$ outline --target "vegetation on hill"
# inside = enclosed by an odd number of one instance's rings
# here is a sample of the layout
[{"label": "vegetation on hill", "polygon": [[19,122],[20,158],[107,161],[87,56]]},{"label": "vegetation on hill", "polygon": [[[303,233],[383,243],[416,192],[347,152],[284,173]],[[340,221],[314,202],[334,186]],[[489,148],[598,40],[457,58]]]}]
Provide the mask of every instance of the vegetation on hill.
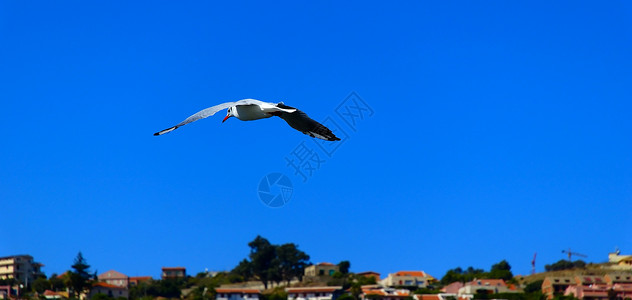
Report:
[{"label": "vegetation on hill", "polygon": [[581,268],[585,268],[586,264],[585,262],[581,260],[577,260],[573,262],[566,260],[562,259],[555,263],[550,265],[545,265],[545,269],[547,272],[552,271],[556,271],[572,269]]},{"label": "vegetation on hill", "polygon": [[249,259],[243,260],[230,272],[242,277],[244,281],[255,278],[261,281],[266,289],[271,281],[278,284],[283,281],[289,282],[295,278],[301,279],[304,273],[305,267],[311,264],[309,261],[310,257],[304,252],[298,249],[297,245],[293,243],[288,243],[281,245],[273,245],[266,239],[258,235],[254,240],[249,243],[250,250]]},{"label": "vegetation on hill", "polygon": [[465,270],[459,267],[452,269],[448,270],[445,274],[440,281],[441,284],[446,285],[455,282],[468,282],[474,280],[475,278],[480,279],[502,279],[506,281],[511,280],[513,277],[510,264],[505,260],[503,260],[498,263],[492,265],[490,271],[486,272],[482,269],[476,269],[470,266]]}]

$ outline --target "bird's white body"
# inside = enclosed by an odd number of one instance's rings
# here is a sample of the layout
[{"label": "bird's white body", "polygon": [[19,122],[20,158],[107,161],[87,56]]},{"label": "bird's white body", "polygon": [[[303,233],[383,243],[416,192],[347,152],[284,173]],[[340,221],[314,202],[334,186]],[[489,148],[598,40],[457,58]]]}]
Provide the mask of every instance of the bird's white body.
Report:
[{"label": "bird's white body", "polygon": [[325,140],[332,141],[340,140],[332,131],[321,124],[311,119],[303,112],[297,109],[283,104],[283,102],[275,103],[264,102],[254,99],[244,99],[234,102],[228,102],[213,106],[200,111],[174,126],[155,133],[156,136],[168,133],[180,127],[192,122],[209,117],[221,110],[228,109],[226,117],[221,121],[223,122],[231,117],[235,117],[243,121],[257,120],[277,116],[284,120],[293,128],[307,135]]},{"label": "bird's white body", "polygon": [[230,108],[232,115],[240,120],[245,121],[255,120],[272,117],[273,115],[269,113],[278,110],[272,110],[272,105],[236,105]]}]

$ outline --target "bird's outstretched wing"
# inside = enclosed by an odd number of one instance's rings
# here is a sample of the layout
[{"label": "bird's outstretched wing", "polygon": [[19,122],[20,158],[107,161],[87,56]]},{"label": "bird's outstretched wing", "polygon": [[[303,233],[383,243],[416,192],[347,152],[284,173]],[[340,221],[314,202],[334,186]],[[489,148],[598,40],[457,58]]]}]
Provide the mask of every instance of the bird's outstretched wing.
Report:
[{"label": "bird's outstretched wing", "polygon": [[276,105],[281,108],[288,109],[295,109],[295,111],[291,113],[283,112],[280,113],[279,117],[286,121],[291,127],[309,136],[329,141],[336,141],[340,140],[332,131],[323,125],[316,121],[310,118],[307,114],[300,110],[280,103]]},{"label": "bird's outstretched wing", "polygon": [[213,106],[200,111],[190,116],[183,121],[176,125],[158,132],[154,133],[154,136],[162,135],[163,134],[168,133],[180,127],[192,122],[209,117],[222,110],[237,105],[257,105],[268,104],[268,103],[261,101],[253,99],[245,99],[233,102],[228,102]]}]

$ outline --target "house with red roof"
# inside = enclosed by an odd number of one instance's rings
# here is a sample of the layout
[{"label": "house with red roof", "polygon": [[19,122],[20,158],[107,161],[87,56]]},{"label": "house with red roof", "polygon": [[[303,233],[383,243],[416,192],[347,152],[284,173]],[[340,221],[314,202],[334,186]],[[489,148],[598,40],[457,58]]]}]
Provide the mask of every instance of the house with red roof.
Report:
[{"label": "house with red roof", "polygon": [[257,289],[239,288],[216,288],[216,300],[259,300],[261,296],[261,290]]},{"label": "house with red roof", "polygon": [[98,274],[98,279],[99,281],[118,286],[123,287],[128,287],[129,283],[129,278],[128,276],[124,274],[114,270],[111,270],[106,272],[99,275]]},{"label": "house with red roof", "polygon": [[334,273],[339,271],[339,267],[336,265],[330,263],[324,262],[316,264],[315,265],[307,266],[304,271],[304,275],[307,277],[324,276],[332,276]]},{"label": "house with red roof", "polygon": [[121,297],[125,298],[129,298],[129,292],[127,287],[123,287],[103,282],[94,282],[92,288],[89,293],[87,298],[91,298],[97,294],[103,294],[113,298],[117,298]]},{"label": "house with red roof", "polygon": [[465,283],[463,287],[459,289],[458,295],[470,294],[473,295],[473,294],[485,292],[490,294],[499,293],[516,293],[520,292],[515,287],[510,289],[502,279],[475,279],[475,280]]},{"label": "house with red roof", "polygon": [[325,286],[321,287],[307,287],[285,288],[286,293],[288,294],[287,299],[290,300],[335,300],[343,291],[341,286]]},{"label": "house with red roof", "polygon": [[367,285],[362,287],[362,292],[359,298],[364,300],[369,299],[392,300],[401,300],[406,299],[410,297],[410,290],[404,289],[399,289],[384,287],[377,285]]},{"label": "house with red roof", "polygon": [[423,271],[399,271],[394,273],[390,273],[387,278],[381,280],[381,284],[387,287],[392,287],[403,286],[412,287],[423,288],[427,287],[429,283],[436,281],[434,277],[428,274]]}]

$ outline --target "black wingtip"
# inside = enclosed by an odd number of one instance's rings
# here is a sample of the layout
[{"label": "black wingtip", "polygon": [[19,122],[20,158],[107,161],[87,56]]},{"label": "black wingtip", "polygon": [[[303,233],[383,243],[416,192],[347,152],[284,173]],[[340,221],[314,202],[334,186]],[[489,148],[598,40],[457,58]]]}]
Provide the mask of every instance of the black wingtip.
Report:
[{"label": "black wingtip", "polygon": [[159,136],[160,135],[159,132],[157,132],[152,135],[154,136]]}]

